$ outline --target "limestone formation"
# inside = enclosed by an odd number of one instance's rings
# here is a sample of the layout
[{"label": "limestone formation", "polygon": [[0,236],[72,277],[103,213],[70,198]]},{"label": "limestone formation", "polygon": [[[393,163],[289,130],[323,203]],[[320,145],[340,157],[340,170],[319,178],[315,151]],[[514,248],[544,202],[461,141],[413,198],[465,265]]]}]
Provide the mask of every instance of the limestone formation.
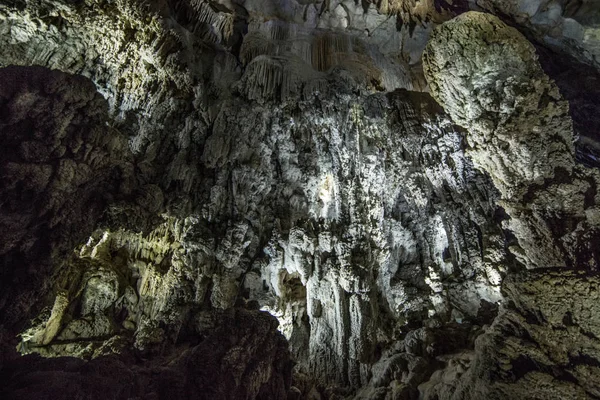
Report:
[{"label": "limestone formation", "polygon": [[[10,67],[0,70],[0,137],[2,141],[0,188],[0,229],[3,233],[0,248],[0,337],[5,344],[12,343],[15,332],[27,323],[33,308],[39,310],[39,296],[44,297],[51,282],[53,268],[68,260],[75,246],[83,241],[96,224],[107,202],[115,199],[118,194],[128,195],[134,182],[124,136],[107,125],[107,104],[88,79],[38,67]],[[57,335],[68,300],[54,292],[51,302],[55,303],[51,316],[37,340],[41,343],[48,343]]]},{"label": "limestone formation", "polygon": [[202,340],[194,346],[189,343],[162,352],[161,356],[150,361],[137,359],[131,355],[121,356],[106,356],[94,359],[88,363],[78,359],[66,357],[45,359],[31,355],[23,357],[6,366],[0,379],[0,395],[6,399],[50,398],[55,399],[85,398],[90,399],[127,399],[134,398],[183,399],[220,400],[258,398],[263,399],[287,398],[291,380],[291,363],[286,341],[276,329],[277,321],[265,313],[240,309],[233,309],[226,312],[205,312],[198,314],[198,323],[189,329]]},{"label": "limestone formation", "polygon": [[596,0],[563,1],[551,0],[476,0],[477,5],[490,12],[510,16],[518,23],[547,46],[563,49],[574,57],[586,63],[600,65],[600,44],[598,40],[600,32],[598,22],[600,15],[600,9]]},{"label": "limestone formation", "polygon": [[598,294],[598,277],[596,273],[558,269],[519,273],[506,279],[507,306],[485,333],[476,339],[474,351],[455,355],[444,370],[436,372],[430,381],[419,387],[425,399],[445,398],[460,399],[504,399],[509,398],[544,399],[592,399],[598,396],[600,387],[598,365],[598,325],[596,317],[592,314]]},{"label": "limestone formation", "polygon": [[579,266],[596,267],[600,261],[594,245],[599,242],[600,202],[596,189],[600,176],[597,171],[576,166],[574,156],[572,121],[568,113],[568,104],[562,99],[557,87],[543,71],[538,62],[534,47],[515,29],[507,26],[493,15],[471,12],[462,15],[438,27],[434,32],[424,54],[424,70],[433,95],[457,123],[468,129],[469,154],[478,168],[487,172],[502,195],[501,204],[511,218],[506,225],[517,237],[520,246],[512,249],[513,253],[529,267]]},{"label": "limestone formation", "polygon": [[[304,103],[309,112],[270,111],[271,127],[265,127],[263,105],[244,106],[240,101],[223,107],[208,143],[203,161],[218,173],[210,199],[198,215],[182,219],[170,217],[146,235],[122,229],[98,230],[79,251],[78,258],[57,272],[53,292],[67,292],[73,306],[64,318],[64,330],[49,344],[34,340],[49,323],[43,317],[22,335],[22,351],[51,355],[75,355],[88,359],[123,349],[123,338],[143,354],[155,354],[164,344],[175,340],[199,307],[230,308],[240,302],[258,302],[258,306],[276,315],[298,361],[297,371],[322,378],[324,383],[358,388],[369,383],[379,337],[390,342],[403,336],[404,327],[419,323],[422,318],[445,321],[450,312],[467,320],[477,320],[481,302],[493,304],[500,299],[499,284],[506,268],[499,262],[505,250],[499,224],[490,222],[495,192],[485,192],[490,182],[475,173],[464,157],[460,135],[428,96],[402,91],[387,95],[374,95],[363,100],[345,93],[334,102]],[[433,371],[429,368],[407,384],[412,392]],[[471,193],[472,199],[463,205],[453,198],[455,192]],[[387,357],[409,357],[401,347],[389,349]],[[418,350],[420,366],[435,356]],[[331,139],[329,131],[345,129],[345,138]],[[237,115],[245,115],[246,126],[239,126]],[[454,269],[459,263],[470,267],[463,271]],[[315,110],[320,110],[323,119],[315,120]],[[475,240],[482,230],[486,242]],[[461,295],[466,289],[473,294],[468,298]],[[355,154],[348,152],[349,143],[353,143]],[[466,323],[463,336],[473,328]],[[462,250],[457,243],[471,243]],[[456,282],[449,276],[463,276]],[[269,148],[279,149],[276,156]],[[346,323],[351,333],[344,333]]]},{"label": "limestone formation", "polygon": [[[397,399],[584,399],[598,397],[597,281],[598,241],[598,172],[579,163],[599,167],[600,139],[595,132],[600,73],[594,61],[577,50],[594,44],[592,39],[569,47],[568,28],[543,30],[537,18],[551,2],[528,7],[529,18],[514,13],[510,1],[196,0],[83,0],[0,1],[0,117],[0,211],[0,398]],[[585,0],[580,7],[565,1],[557,15],[593,28],[593,14],[584,21]],[[447,22],[470,7],[498,12],[523,34],[487,14],[465,14]],[[544,32],[559,38],[550,45]],[[574,67],[585,79],[568,72]]]}]

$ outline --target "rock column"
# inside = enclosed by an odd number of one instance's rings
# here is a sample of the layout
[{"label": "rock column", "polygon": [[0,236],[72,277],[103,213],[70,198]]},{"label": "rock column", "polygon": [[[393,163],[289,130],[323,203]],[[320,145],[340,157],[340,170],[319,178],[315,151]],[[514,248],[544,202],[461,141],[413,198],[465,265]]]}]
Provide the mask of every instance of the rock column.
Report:
[{"label": "rock column", "polygon": [[509,27],[493,15],[475,12],[469,12],[439,26],[433,33],[423,55],[424,72],[432,95],[444,108],[455,122],[467,129],[469,152],[477,168],[488,173],[501,194],[501,205],[510,217],[505,226],[516,235],[518,244],[511,247],[512,253],[529,268],[563,266],[596,267],[600,258],[597,247],[600,221],[598,186],[599,176],[597,172],[575,164],[572,121],[568,112],[568,103],[563,100],[556,85],[543,71],[537,60],[535,49],[516,29]]}]

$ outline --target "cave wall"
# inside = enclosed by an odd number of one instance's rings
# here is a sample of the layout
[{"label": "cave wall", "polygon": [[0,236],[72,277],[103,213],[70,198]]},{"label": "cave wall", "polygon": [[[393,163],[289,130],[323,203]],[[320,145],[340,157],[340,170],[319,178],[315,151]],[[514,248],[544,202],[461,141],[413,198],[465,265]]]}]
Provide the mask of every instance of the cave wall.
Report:
[{"label": "cave wall", "polygon": [[[555,313],[547,294],[558,281],[569,287],[584,284],[591,300],[597,255],[595,132],[584,121],[596,108],[595,97],[582,95],[578,81],[564,73],[556,88],[539,65],[534,47],[517,30],[508,34],[501,54],[490,53],[472,35],[453,32],[461,17],[434,29],[470,7],[498,14],[535,42],[546,72],[565,68],[543,61],[559,54],[563,62],[598,76],[593,39],[594,19],[584,8],[550,2],[536,8],[508,2],[260,2],[111,2],[11,1],[0,4],[0,62],[4,76],[15,84],[2,92],[3,140],[15,148],[1,165],[9,202],[3,203],[2,222],[10,233],[2,256],[6,298],[27,297],[1,309],[7,358],[14,358],[15,334],[20,333],[18,351],[50,357],[76,356],[99,368],[113,362],[137,383],[114,396],[150,395],[184,397],[207,386],[225,398],[420,398],[564,398],[596,397],[594,328],[582,326],[586,309],[593,313],[593,302],[587,301],[583,311],[561,311],[532,323],[530,313]],[[7,395],[28,396],[27,384],[15,380],[29,361],[33,369],[64,370],[66,361],[46,361],[31,354],[8,365]],[[228,335],[232,319],[249,327],[210,355],[207,366],[219,365],[221,372],[209,378],[189,361]],[[586,332],[558,356],[559,330]],[[143,377],[160,367],[168,374],[166,381],[147,388]],[[493,128],[471,110],[502,111]],[[473,82],[500,82],[508,76],[512,85],[472,90]],[[537,117],[543,130],[524,140],[518,137]],[[501,75],[476,81],[478,72],[490,66]],[[88,364],[70,360],[67,373],[80,373]],[[569,110],[559,91],[586,110]],[[538,281],[534,295],[517,282]],[[526,272],[539,267],[558,267],[554,273]],[[447,51],[433,69],[434,49]],[[514,103],[513,86],[528,94]],[[34,280],[15,268],[17,257]],[[544,25],[557,4],[551,31]],[[471,29],[486,32],[486,25],[477,20]],[[539,352],[524,351],[529,342],[541,348]],[[295,361],[293,381],[290,376],[289,356]],[[562,267],[586,270],[580,276]],[[256,339],[266,335],[266,351]],[[490,16],[500,32],[506,26]],[[577,165],[575,155],[593,168]],[[201,374],[197,386],[187,380]],[[32,181],[34,193],[22,191]],[[573,145],[574,132],[584,138]]]},{"label": "cave wall", "polygon": [[16,330],[21,329],[31,316],[32,308],[39,310],[38,299],[47,293],[54,268],[68,260],[75,246],[83,241],[94,228],[106,206],[119,193],[126,195],[131,189],[131,163],[127,155],[126,139],[121,133],[106,126],[109,111],[106,102],[90,80],[39,67],[8,67],[1,70],[2,87],[0,93],[2,118],[0,123],[3,147],[0,163],[2,167],[2,216],[1,220],[2,238],[0,280],[2,284],[0,306],[3,341],[9,341]]}]

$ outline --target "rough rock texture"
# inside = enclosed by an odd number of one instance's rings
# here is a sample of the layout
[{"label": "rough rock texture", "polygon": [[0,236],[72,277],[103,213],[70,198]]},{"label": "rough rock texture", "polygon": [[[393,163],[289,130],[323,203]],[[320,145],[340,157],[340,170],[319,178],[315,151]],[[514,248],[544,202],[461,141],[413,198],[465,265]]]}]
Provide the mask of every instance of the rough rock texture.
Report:
[{"label": "rough rock texture", "polygon": [[599,346],[598,337],[600,326],[593,310],[597,301],[599,283],[597,273],[577,272],[570,270],[553,269],[514,274],[504,281],[507,298],[507,305],[486,333],[477,338],[474,351],[467,355],[460,355],[443,370],[436,372],[430,381],[420,387],[424,399],[446,398],[457,399],[504,399],[508,398],[529,399],[595,399],[600,395],[599,366]]},{"label": "rough rock texture", "polygon": [[[567,107],[554,84],[541,70],[532,46],[516,31],[489,14],[468,13],[440,26],[433,34],[424,54],[425,75],[430,84],[432,94],[444,107],[456,122],[468,128],[469,153],[477,167],[488,172],[502,196],[501,204],[510,217],[506,226],[516,235],[520,249],[510,248],[528,267],[574,266],[591,270],[597,270],[598,219],[597,172],[575,164],[572,147],[572,126]],[[505,306],[487,332],[476,339],[474,353],[459,356],[419,388],[426,398],[484,398],[581,399],[599,396],[597,327],[592,316],[595,299],[598,295],[596,273],[558,269],[508,275],[503,284],[503,293],[507,296]]]},{"label": "rough rock texture", "polygon": [[191,343],[183,343],[168,349],[163,349],[162,354],[150,360],[141,359],[132,354],[126,354],[100,357],[88,362],[68,357],[46,359],[31,355],[13,361],[4,367],[0,384],[0,395],[4,399],[71,399],[75,398],[98,399],[126,399],[137,398],[170,399],[280,399],[287,398],[291,380],[291,370],[292,366],[286,341],[276,329],[277,321],[267,313],[240,309],[232,309],[225,312],[199,312],[193,328],[195,334]]},{"label": "rough rock texture", "polygon": [[[108,202],[133,201],[140,197],[133,177],[126,142],[120,133],[107,125],[107,104],[88,79],[38,67],[11,67],[0,70],[5,83],[1,90],[2,139],[8,151],[2,154],[3,198],[1,220],[3,230],[2,273],[2,338],[3,344],[1,398],[94,398],[143,396],[210,399],[285,398],[290,386],[292,365],[286,340],[276,329],[278,324],[273,317],[257,311],[235,310],[218,312],[196,309],[167,350],[156,319],[149,321],[151,327],[144,326],[135,343],[126,320],[121,327],[114,324],[124,315],[118,305],[138,299],[130,286],[123,293],[125,277],[120,264],[102,263],[101,245],[95,248],[98,261],[87,263],[70,253],[95,227]],[[40,306],[46,296],[54,298],[52,307],[37,316],[38,324],[22,334],[21,353],[27,353],[29,345],[50,346],[52,350],[39,352],[43,355],[62,354],[87,358],[111,353],[122,354],[117,358],[104,358],[87,364],[67,358],[47,362],[35,357],[8,361],[12,356],[7,346],[14,345],[13,336]],[[143,215],[146,208],[133,206],[136,212]],[[165,377],[158,380],[150,378],[157,374]],[[72,320],[74,311],[82,318]],[[141,295],[146,295],[142,281]],[[141,349],[132,356],[131,349]],[[144,363],[144,355],[152,360]]]},{"label": "rough rock texture", "polygon": [[[0,197],[0,228],[2,235],[0,246],[0,325],[9,329],[8,334],[15,335],[10,329],[20,329],[26,321],[39,296],[44,295],[54,266],[65,261],[77,244],[83,241],[96,224],[107,202],[112,200],[116,193],[126,193],[131,190],[131,169],[126,157],[127,151],[125,136],[107,126],[107,104],[88,79],[38,67],[0,69],[0,137],[3,149],[0,155]],[[60,322],[54,319],[42,341],[48,342],[56,335]],[[57,304],[55,315],[60,312]]]},{"label": "rough rock texture", "polygon": [[[505,254],[503,234],[494,220],[493,192],[488,192],[489,182],[464,159],[460,135],[427,95],[401,91],[363,99],[343,92],[331,100],[318,99],[300,104],[305,110],[269,109],[269,125],[265,125],[265,107],[232,100],[217,116],[212,136],[207,139],[204,162],[214,168],[210,198],[198,215],[181,220],[171,217],[146,235],[123,230],[95,233],[81,250],[76,261],[58,271],[53,292],[64,294],[73,304],[63,318],[63,329],[50,344],[38,339],[53,319],[51,308],[23,336],[22,352],[35,351],[45,355],[77,355],[85,359],[120,350],[122,333],[133,338],[133,347],[145,353],[179,338],[180,331],[199,306],[227,309],[240,301],[252,301],[276,315],[298,361],[298,370],[325,383],[357,388],[370,383],[373,365],[380,352],[426,321],[434,328],[478,319],[481,304],[492,304],[500,300],[499,284],[506,267],[501,261]],[[409,339],[416,344],[394,344],[384,358],[410,357],[423,366],[445,349],[440,336],[423,328]],[[432,372],[430,368],[403,384],[411,391]],[[393,378],[376,378],[375,385],[386,388]],[[459,329],[464,337],[477,328],[467,324]],[[421,340],[442,349],[421,351]]]},{"label": "rough rock texture", "polygon": [[[6,259],[2,284],[21,294],[16,313],[0,310],[2,317],[19,316],[4,326],[0,397],[107,397],[316,399],[519,398],[583,398],[595,396],[595,328],[583,320],[594,312],[594,276],[565,270],[523,272],[524,267],[570,266],[588,268],[595,263],[595,175],[574,162],[573,132],[566,104],[537,64],[533,47],[498,21],[473,23],[471,35],[458,34],[446,57],[457,66],[439,73],[458,73],[448,89],[430,88],[450,116],[427,94],[404,90],[428,90],[421,71],[421,53],[433,28],[475,4],[458,1],[244,1],[9,1],[0,4],[0,65],[40,65],[37,74],[63,77],[66,96],[78,99],[87,86],[103,111],[96,116],[91,103],[78,105],[72,119],[33,103],[19,108],[21,121],[44,121],[42,137],[56,137],[54,125],[78,127],[78,121],[90,119],[107,134],[88,138],[103,156],[88,185],[70,175],[62,192],[53,186],[37,189],[37,199],[52,198],[63,213],[36,213],[35,223],[16,224],[9,234],[45,241],[44,221],[60,219],[50,256],[26,249],[22,256],[35,263],[37,284],[19,278],[19,260]],[[586,106],[585,112],[571,110],[579,135],[588,139],[578,146],[578,156],[594,166],[594,136],[585,121],[598,109],[593,96],[580,92],[581,82],[565,74],[558,87],[572,89],[564,97]],[[546,71],[564,71],[574,58],[565,44],[554,45],[535,43],[546,52]],[[593,83],[597,72],[594,63],[582,57],[579,65]],[[17,185],[11,201],[38,207]],[[554,283],[564,284],[560,309],[553,308]],[[90,78],[107,103],[103,102],[86,79],[51,71],[47,67]],[[570,347],[560,348],[564,328],[577,339]],[[65,151],[51,165],[73,158],[80,163],[77,152]],[[455,101],[479,113],[465,115],[450,106]],[[507,45],[482,49],[481,40],[498,40]],[[21,239],[7,242],[9,252],[20,252]],[[9,159],[28,143],[15,139]],[[533,27],[525,22],[519,27],[532,38],[537,38]],[[18,331],[18,351],[28,355],[11,361]],[[28,164],[45,164],[42,154],[34,153]],[[580,288],[590,294],[570,299],[569,292]],[[505,169],[490,168],[487,159],[497,160]],[[496,138],[504,138],[517,151],[509,151]],[[471,82],[478,82],[483,92],[472,91]],[[482,115],[499,128],[492,132]],[[13,75],[30,69],[10,67]],[[462,24],[460,19],[435,32]],[[35,99],[53,95],[38,90]],[[548,129],[523,129],[546,123]],[[485,23],[499,28],[492,35]],[[440,93],[462,93],[442,99]],[[80,208],[88,198],[94,207]],[[472,64],[463,55],[477,55]]]},{"label": "rough rock texture", "polygon": [[600,72],[594,67],[584,63],[576,61],[573,57],[565,54],[557,54],[545,46],[536,45],[536,48],[540,62],[545,72],[554,79],[563,98],[569,102],[569,112],[573,121],[573,126],[576,138],[576,160],[588,166],[598,168],[600,164],[600,117],[596,111],[597,106],[600,102]]},{"label": "rough rock texture", "polygon": [[489,12],[511,18],[516,23],[542,43],[566,52],[584,62],[593,64],[598,67],[600,60],[600,9],[597,0],[479,0],[474,1],[480,7]]},{"label": "rough rock texture", "polygon": [[502,195],[501,205],[511,217],[506,226],[517,236],[519,246],[511,250],[527,267],[578,266],[597,267],[600,259],[596,246],[600,238],[600,213],[597,186],[600,176],[597,171],[575,165],[572,122],[568,112],[568,104],[561,97],[558,89],[543,71],[538,63],[534,47],[516,30],[505,25],[497,18],[488,14],[470,12],[438,27],[434,32],[424,54],[424,69],[432,94],[452,117],[454,121],[468,129],[469,154],[477,167],[487,172]]}]

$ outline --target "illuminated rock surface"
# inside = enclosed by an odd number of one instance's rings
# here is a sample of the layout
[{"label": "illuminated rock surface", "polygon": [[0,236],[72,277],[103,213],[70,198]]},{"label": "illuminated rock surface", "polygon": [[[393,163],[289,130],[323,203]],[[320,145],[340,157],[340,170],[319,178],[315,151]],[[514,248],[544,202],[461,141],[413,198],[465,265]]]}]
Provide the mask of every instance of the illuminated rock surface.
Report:
[{"label": "illuminated rock surface", "polygon": [[[0,126],[2,141],[0,203],[0,398],[398,399],[580,399],[600,397],[600,326],[596,321],[598,297],[598,126],[599,75],[594,50],[594,14],[582,6],[501,2],[389,1],[152,1],[127,0],[114,2],[5,1],[0,6]],[[501,13],[533,41],[489,14],[464,13],[471,7]],[[558,24],[548,33],[550,19]]]},{"label": "illuminated rock surface", "polygon": [[489,14],[470,12],[440,26],[433,34],[424,53],[424,71],[433,95],[456,122],[468,130],[469,154],[478,168],[488,173],[501,194],[501,204],[511,218],[506,225],[517,238],[520,246],[512,251],[529,267],[578,266],[597,269],[600,260],[596,245],[600,240],[600,198],[596,189],[600,178],[597,170],[575,165],[574,161],[573,130],[567,102],[562,99],[557,87],[543,71],[537,60],[535,49],[516,29],[508,27],[497,18]]}]

